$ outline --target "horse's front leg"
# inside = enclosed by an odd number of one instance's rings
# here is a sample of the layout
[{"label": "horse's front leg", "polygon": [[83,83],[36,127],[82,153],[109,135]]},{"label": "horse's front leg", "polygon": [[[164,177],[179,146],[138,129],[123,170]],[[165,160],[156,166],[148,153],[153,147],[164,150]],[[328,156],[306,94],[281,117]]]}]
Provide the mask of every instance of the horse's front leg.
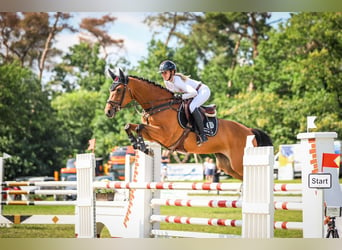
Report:
[{"label": "horse's front leg", "polygon": [[[125,130],[132,145],[134,149],[137,149],[147,154],[149,153],[149,151],[146,145],[142,136],[142,130],[144,127],[144,125],[142,124],[128,124],[125,126]],[[133,131],[138,134],[136,138],[132,132]]]},{"label": "horse's front leg", "polygon": [[125,132],[126,132],[131,143],[134,149],[138,149],[138,142],[135,136],[133,135],[132,130],[136,131],[136,129],[138,126],[138,124],[126,124],[125,128]]},{"label": "horse's front leg", "polygon": [[142,130],[143,130],[145,126],[143,124],[139,124],[136,128],[135,131],[136,129],[137,136],[138,134],[137,141],[138,149],[146,154],[149,154],[150,153],[149,150],[146,145],[143,138],[142,134]]}]

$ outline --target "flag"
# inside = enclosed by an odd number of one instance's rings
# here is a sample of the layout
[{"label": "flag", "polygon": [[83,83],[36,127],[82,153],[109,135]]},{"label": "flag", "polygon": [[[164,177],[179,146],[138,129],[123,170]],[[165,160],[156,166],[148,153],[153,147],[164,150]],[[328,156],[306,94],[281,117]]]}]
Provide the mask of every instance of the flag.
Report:
[{"label": "flag", "polygon": [[87,150],[92,150],[90,151],[94,152],[95,148],[96,139],[94,138],[88,141],[89,145]]},{"label": "flag", "polygon": [[307,116],[307,130],[308,132],[310,128],[316,128],[316,126],[314,122],[317,117],[315,116]]},{"label": "flag", "polygon": [[323,154],[322,167],[328,167],[335,168],[339,168],[340,162],[340,154],[324,153]]}]

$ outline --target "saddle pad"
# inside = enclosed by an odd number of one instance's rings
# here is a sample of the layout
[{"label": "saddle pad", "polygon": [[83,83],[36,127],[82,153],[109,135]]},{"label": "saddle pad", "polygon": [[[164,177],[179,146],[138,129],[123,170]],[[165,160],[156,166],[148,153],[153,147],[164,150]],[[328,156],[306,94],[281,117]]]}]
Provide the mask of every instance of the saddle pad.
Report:
[{"label": "saddle pad", "polygon": [[[204,128],[204,131],[207,136],[214,136],[217,134],[218,126],[218,122],[217,117],[210,117],[204,116],[203,124]],[[188,122],[183,105],[180,105],[180,108],[177,115],[179,124],[182,128],[190,128],[187,126]],[[190,117],[190,122],[189,122],[192,126],[190,127],[191,131],[195,132],[194,131],[194,128],[192,119]]]}]

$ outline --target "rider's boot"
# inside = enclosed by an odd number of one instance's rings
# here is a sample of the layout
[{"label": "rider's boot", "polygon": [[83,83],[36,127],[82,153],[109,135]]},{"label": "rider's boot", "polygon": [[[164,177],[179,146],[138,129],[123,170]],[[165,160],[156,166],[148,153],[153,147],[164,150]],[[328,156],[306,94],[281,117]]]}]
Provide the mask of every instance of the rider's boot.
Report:
[{"label": "rider's boot", "polygon": [[196,126],[197,126],[199,135],[198,134],[199,140],[198,138],[197,144],[200,145],[208,140],[207,137],[204,132],[204,128],[203,123],[200,112],[198,108],[195,108],[192,114],[192,116],[194,119]]}]

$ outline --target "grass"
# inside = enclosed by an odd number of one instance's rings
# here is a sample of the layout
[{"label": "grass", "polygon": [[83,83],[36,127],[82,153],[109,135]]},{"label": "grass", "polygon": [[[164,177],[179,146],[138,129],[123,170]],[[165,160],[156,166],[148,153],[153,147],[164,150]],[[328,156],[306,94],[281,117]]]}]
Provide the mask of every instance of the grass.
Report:
[{"label": "grass", "polygon": [[75,238],[74,225],[54,225],[34,224],[19,224],[11,226],[10,228],[0,227],[0,238]]},{"label": "grass", "polygon": [[[63,225],[55,224],[57,225],[34,224],[14,224],[8,228],[4,227],[0,227],[0,238],[75,238],[74,225]],[[3,206],[3,214],[6,215],[50,215],[73,215],[75,212],[75,206],[20,206],[10,205],[8,206]]]}]

